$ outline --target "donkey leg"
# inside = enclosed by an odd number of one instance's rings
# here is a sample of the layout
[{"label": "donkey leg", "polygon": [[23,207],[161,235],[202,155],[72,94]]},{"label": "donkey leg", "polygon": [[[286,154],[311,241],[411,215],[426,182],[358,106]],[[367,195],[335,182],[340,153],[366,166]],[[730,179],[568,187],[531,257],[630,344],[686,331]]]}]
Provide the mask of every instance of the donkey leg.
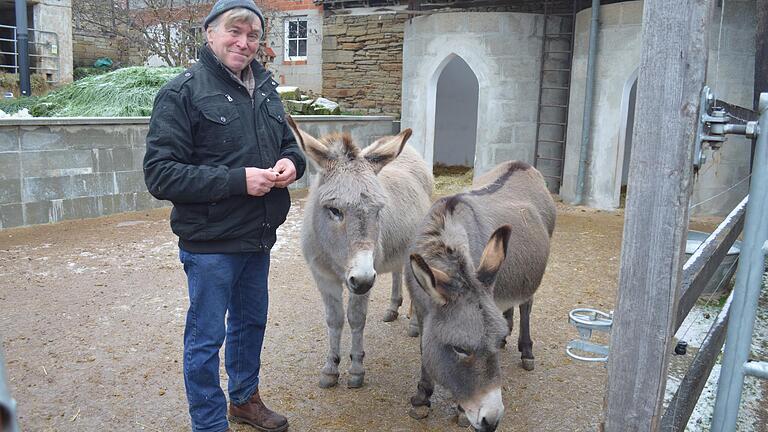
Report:
[{"label": "donkey leg", "polygon": [[[507,323],[508,329],[507,337],[510,336],[514,327],[514,306],[504,312],[503,315]],[[506,336],[502,343],[501,349],[504,349],[507,344]]]},{"label": "donkey leg", "polygon": [[532,307],[533,299],[532,298],[519,306],[520,310],[520,327],[518,343],[518,349],[521,353],[522,366],[525,370],[532,371],[534,368],[534,356],[532,350],[533,343],[530,334],[530,315]]},{"label": "donkey leg", "polygon": [[363,386],[365,372],[363,362],[365,354],[364,349],[363,333],[366,321],[367,310],[370,293],[370,291],[363,295],[350,294],[347,315],[351,330],[351,353],[350,351],[351,364],[349,370],[348,388],[358,388]]},{"label": "donkey leg", "polygon": [[398,315],[399,315],[398,310],[403,301],[402,294],[402,271],[392,272],[392,285],[390,303],[389,307],[385,313],[383,320],[385,322],[391,322],[397,319]]},{"label": "donkey leg", "polygon": [[409,337],[415,337],[419,336],[420,332],[420,328],[418,316],[415,311],[413,307],[413,302],[411,299],[410,306],[410,310],[409,314],[410,318],[408,329],[408,333],[407,333]]},{"label": "donkey leg", "polygon": [[328,282],[322,285],[320,279],[316,277],[317,281],[325,307],[325,312],[328,335],[329,349],[326,361],[321,371],[319,386],[322,388],[328,388],[336,386],[338,382],[339,374],[338,366],[340,361],[340,343],[344,322],[343,287],[340,283],[336,284]]},{"label": "donkey leg", "polygon": [[417,386],[417,393],[409,399],[412,406],[409,412],[409,416],[418,420],[422,419],[428,416],[431,403],[430,399],[434,389],[434,385],[431,378],[425,368],[422,363],[421,370],[421,375],[420,380]]}]

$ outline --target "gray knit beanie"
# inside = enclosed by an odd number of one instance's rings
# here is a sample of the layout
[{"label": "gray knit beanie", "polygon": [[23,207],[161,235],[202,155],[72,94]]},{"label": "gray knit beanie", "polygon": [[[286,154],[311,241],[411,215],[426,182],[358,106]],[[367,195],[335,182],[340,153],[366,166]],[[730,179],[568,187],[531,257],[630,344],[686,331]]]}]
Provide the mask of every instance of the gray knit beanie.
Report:
[{"label": "gray knit beanie", "polygon": [[210,23],[215,20],[218,16],[227,11],[239,7],[251,10],[258,16],[261,22],[262,32],[266,32],[264,18],[262,12],[256,5],[253,0],[218,0],[214,5],[211,11],[204,21],[203,25],[204,29],[207,29]]}]

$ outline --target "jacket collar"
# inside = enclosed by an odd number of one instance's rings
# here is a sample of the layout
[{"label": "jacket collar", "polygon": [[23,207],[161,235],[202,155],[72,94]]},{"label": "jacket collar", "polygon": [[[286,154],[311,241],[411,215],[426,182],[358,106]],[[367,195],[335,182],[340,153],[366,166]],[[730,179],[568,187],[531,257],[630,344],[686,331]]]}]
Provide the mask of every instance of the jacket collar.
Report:
[{"label": "jacket collar", "polygon": [[[207,42],[200,47],[198,60],[208,69],[213,72],[222,79],[235,81],[230,72],[213,52],[210,48]],[[255,58],[250,65],[253,75],[255,83],[255,88],[259,88],[266,81],[271,78],[271,75]]]}]

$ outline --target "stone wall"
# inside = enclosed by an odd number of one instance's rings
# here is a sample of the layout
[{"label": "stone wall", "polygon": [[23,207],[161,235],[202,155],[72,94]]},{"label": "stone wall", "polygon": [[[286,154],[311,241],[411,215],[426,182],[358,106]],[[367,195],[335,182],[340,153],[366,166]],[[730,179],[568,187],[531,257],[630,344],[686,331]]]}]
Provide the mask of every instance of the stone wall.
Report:
[{"label": "stone wall", "polygon": [[374,15],[353,16],[333,15],[326,18],[323,27],[323,96],[339,102],[342,110],[370,113],[383,113],[399,116],[401,108],[402,52],[405,17],[392,14]]},{"label": "stone wall", "polygon": [[[72,219],[91,218],[115,213],[167,206],[168,202],[158,201],[149,194],[144,183],[142,167],[149,117],[131,118],[64,118],[0,119],[0,229],[29,225],[49,223]],[[349,132],[355,141],[364,146],[378,138],[395,132],[393,117],[313,116],[295,116],[296,120],[305,131],[318,136],[334,131]],[[292,188],[308,187],[310,175],[305,175]]]},{"label": "stone wall", "polygon": [[[40,48],[51,52],[42,51],[44,54],[60,56],[56,65],[53,59],[43,58],[39,67],[50,68],[38,72],[45,74],[50,74],[49,79],[64,83],[71,82],[73,77],[72,40],[72,23],[71,0],[45,0],[33,5],[33,18],[32,22],[35,28],[47,32],[56,33],[56,38],[50,39],[44,34],[37,35],[37,42],[47,43]],[[52,72],[58,67],[58,77]]]},{"label": "stone wall", "polygon": [[111,37],[97,33],[79,30],[75,30],[73,37],[73,59],[75,67],[92,67],[96,59],[106,57],[120,63],[124,66],[139,64],[143,64],[143,59],[138,49],[134,47],[129,47],[130,44],[125,40],[117,37]]}]

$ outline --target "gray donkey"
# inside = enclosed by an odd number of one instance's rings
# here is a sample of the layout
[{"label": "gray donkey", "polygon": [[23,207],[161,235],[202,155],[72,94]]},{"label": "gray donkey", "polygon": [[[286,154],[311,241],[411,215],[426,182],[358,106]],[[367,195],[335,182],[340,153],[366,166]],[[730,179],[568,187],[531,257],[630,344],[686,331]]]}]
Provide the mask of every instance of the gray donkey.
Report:
[{"label": "gray donkey", "polygon": [[534,363],[529,325],[533,297],[542,279],[548,259],[550,239],[554,228],[556,212],[554,203],[539,172],[525,162],[512,161],[500,165],[477,180],[474,190],[439,199],[431,208],[415,238],[410,257],[411,272],[406,272],[406,282],[418,319],[418,330],[421,336],[421,375],[416,395],[411,398],[411,416],[423,419],[428,413],[434,382],[449,390],[473,427],[480,431],[494,431],[503,415],[499,353],[512,329],[514,307],[519,306],[521,315],[518,344],[524,369],[533,370]]},{"label": "gray donkey", "polygon": [[332,134],[319,140],[300,130],[290,118],[290,123],[304,152],[318,167],[320,174],[311,186],[302,229],[302,249],[324,303],[330,348],[320,378],[320,388],[334,387],[339,381],[340,340],[344,322],[343,290],[345,285],[350,291],[347,314],[352,336],[348,388],[362,387],[364,379],[363,351],[363,336],[370,290],[378,273],[392,273],[391,301],[383,321],[392,321],[397,318],[402,299],[402,272],[407,259],[408,248],[419,223],[429,208],[433,186],[433,177],[427,165],[413,149],[404,145],[412,133],[409,128],[397,135],[380,138],[364,149],[357,147],[348,134]]}]

